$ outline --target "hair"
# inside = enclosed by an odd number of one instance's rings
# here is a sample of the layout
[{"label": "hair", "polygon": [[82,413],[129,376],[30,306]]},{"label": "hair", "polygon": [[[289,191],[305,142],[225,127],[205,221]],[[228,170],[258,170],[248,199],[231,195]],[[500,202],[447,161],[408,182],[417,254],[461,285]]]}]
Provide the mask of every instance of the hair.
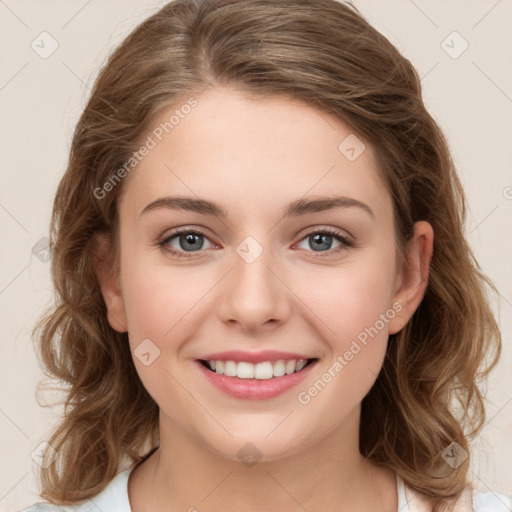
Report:
[{"label": "hair", "polygon": [[442,459],[442,452],[454,441],[469,453],[468,442],[484,424],[483,397],[479,385],[498,360],[501,348],[500,333],[489,304],[488,291],[496,289],[482,273],[464,236],[466,202],[446,140],[423,104],[420,79],[412,64],[352,6],[333,0],[173,0],[133,30],[110,56],[100,72],[74,133],[68,166],[56,192],[51,223],[52,275],[57,303],[42,317],[35,329],[38,353],[45,375],[64,383],[65,413],[48,441],[57,454],[56,462],[40,471],[41,496],[54,504],[72,504],[99,494],[125,463],[141,462],[158,448],[158,406],[145,389],[134,367],[127,334],[116,332],[107,321],[106,307],[94,269],[98,235],[106,236],[115,246],[118,227],[117,201],[124,185],[120,183],[99,199],[97,193],[137,151],[159,113],[208,87],[229,87],[260,99],[282,97],[297,100],[346,122],[357,135],[372,146],[378,166],[393,200],[397,246],[402,252],[416,221],[425,220],[435,229],[434,251],[425,296],[409,322],[399,333],[390,336],[383,368],[361,406],[360,452],[371,461],[396,471],[408,486],[433,498],[434,510],[440,510],[459,497],[467,484],[469,458],[455,470]]}]

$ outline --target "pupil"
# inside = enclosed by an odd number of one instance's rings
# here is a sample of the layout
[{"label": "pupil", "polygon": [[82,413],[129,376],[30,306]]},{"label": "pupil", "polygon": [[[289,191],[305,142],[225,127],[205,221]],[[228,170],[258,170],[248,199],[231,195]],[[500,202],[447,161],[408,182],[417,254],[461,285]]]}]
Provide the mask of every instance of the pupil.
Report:
[{"label": "pupil", "polygon": [[323,249],[327,249],[331,248],[329,247],[331,242],[332,236],[328,234],[314,234],[316,235],[312,235],[314,242],[313,246],[318,243],[323,244],[328,246],[326,248],[324,245]]}]

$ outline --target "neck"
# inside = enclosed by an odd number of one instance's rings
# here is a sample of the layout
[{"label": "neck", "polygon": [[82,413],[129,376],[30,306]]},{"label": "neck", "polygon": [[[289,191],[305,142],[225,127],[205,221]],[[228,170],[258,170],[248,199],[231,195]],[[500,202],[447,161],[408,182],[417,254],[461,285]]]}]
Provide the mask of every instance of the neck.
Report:
[{"label": "neck", "polygon": [[360,455],[358,448],[358,427],[359,409],[336,430],[316,444],[286,457],[271,461],[243,462],[225,457],[204,446],[188,432],[184,431],[160,414],[160,449],[131,472],[128,489],[132,511],[159,510],[163,512],[185,511],[194,512],[234,511],[257,512],[264,510],[287,512],[303,510],[328,512],[363,511],[369,510],[396,511],[397,507],[396,486],[394,473],[386,469],[377,467]]}]

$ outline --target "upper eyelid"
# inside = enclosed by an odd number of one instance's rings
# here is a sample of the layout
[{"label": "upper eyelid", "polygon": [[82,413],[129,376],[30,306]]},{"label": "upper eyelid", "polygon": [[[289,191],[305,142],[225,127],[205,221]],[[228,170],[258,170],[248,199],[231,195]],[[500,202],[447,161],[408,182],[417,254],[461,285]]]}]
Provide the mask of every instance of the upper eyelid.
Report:
[{"label": "upper eyelid", "polygon": [[212,242],[211,238],[206,232],[199,228],[176,228],[176,230],[168,233],[167,232],[159,238],[159,242],[164,242],[177,236],[184,234],[192,233],[199,234],[207,238]]},{"label": "upper eyelid", "polygon": [[301,236],[300,240],[304,239],[303,238],[312,234],[327,232],[332,232],[332,234],[347,238],[353,241],[355,237],[347,230],[342,228],[331,226],[310,226],[299,231],[296,236]]},{"label": "upper eyelid", "polygon": [[[162,246],[169,244],[180,236],[185,235],[191,233],[200,235],[207,239],[212,246],[217,246],[218,244],[213,240],[212,240],[210,236],[203,232],[199,230],[195,229],[183,229],[185,230],[180,230],[166,234],[159,238],[156,244]],[[181,252],[181,249],[176,249],[172,249]],[[203,249],[199,251],[193,251],[196,252],[202,252]]]}]

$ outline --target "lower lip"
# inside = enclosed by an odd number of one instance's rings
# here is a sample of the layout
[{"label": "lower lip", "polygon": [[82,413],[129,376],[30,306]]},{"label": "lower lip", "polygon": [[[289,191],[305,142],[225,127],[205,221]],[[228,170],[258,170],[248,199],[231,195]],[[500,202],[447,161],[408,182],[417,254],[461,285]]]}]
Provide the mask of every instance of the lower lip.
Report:
[{"label": "lower lip", "polygon": [[196,361],[199,368],[208,380],[216,387],[227,394],[236,398],[255,400],[269,399],[277,396],[294,387],[304,380],[316,363],[316,361],[312,362],[299,372],[270,379],[242,379],[235,377],[230,377],[213,372],[209,370],[200,362]]}]

